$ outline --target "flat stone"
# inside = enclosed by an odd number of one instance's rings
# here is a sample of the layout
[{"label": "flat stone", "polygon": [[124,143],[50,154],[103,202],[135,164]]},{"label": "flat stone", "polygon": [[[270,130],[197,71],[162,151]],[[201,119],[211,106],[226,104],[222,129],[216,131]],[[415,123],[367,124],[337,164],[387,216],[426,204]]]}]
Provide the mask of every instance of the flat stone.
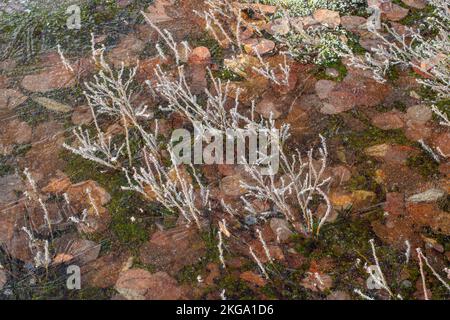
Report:
[{"label": "flat stone", "polygon": [[12,89],[0,89],[0,112],[2,112],[2,110],[12,110],[17,107],[24,103],[28,98],[28,97],[24,95],[20,92]]},{"label": "flat stone", "polygon": [[430,189],[421,193],[413,195],[414,196],[409,197],[407,201],[410,202],[418,203],[423,202],[435,202],[437,201],[446,195],[446,194],[443,190],[437,189]]},{"label": "flat stone", "polygon": [[318,22],[327,26],[331,28],[335,28],[339,26],[341,23],[341,19],[339,13],[339,12],[326,9],[318,9],[320,10],[316,10],[313,14],[313,18]]},{"label": "flat stone", "polygon": [[143,263],[152,265],[173,275],[177,274],[182,268],[196,263],[206,252],[205,244],[200,237],[197,230],[194,226],[187,228],[184,224],[175,228],[163,231],[158,231],[153,234],[151,238],[140,250],[140,258]]},{"label": "flat stone", "polygon": [[184,290],[178,286],[177,281],[164,272],[159,272],[152,274],[144,269],[131,269],[121,273],[114,288],[128,300],[179,300],[185,298]]},{"label": "flat stone", "polygon": [[377,115],[372,118],[372,124],[378,128],[382,129],[383,130],[390,130],[403,128],[405,124],[404,120],[404,116],[401,112],[397,111],[390,111],[388,112],[382,113]]},{"label": "flat stone", "polygon": [[35,97],[31,99],[36,102],[45,108],[52,111],[64,113],[71,112],[72,108],[70,106],[61,103],[52,99],[51,99],[44,97]]},{"label": "flat stone", "polygon": [[427,122],[432,119],[433,113],[430,107],[429,107],[425,105],[414,105],[416,106],[409,107],[407,110],[406,115],[407,119],[416,123],[421,123],[423,124]]}]

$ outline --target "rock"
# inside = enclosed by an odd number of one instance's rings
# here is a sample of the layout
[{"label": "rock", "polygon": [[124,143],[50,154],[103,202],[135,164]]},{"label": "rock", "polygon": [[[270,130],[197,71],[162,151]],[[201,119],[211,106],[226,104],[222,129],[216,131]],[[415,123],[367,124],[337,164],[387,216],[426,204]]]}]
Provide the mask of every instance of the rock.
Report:
[{"label": "rock", "polygon": [[267,32],[273,35],[283,36],[288,34],[289,33],[291,28],[290,27],[289,19],[283,18],[279,18],[272,21],[268,24],[266,28]]},{"label": "rock", "polygon": [[330,201],[332,204],[333,208],[337,210],[349,208],[353,203],[353,199],[351,194],[338,192],[332,192],[329,196]]},{"label": "rock", "polygon": [[407,159],[413,155],[418,154],[418,150],[412,147],[407,146],[384,144],[376,145],[365,149],[364,151],[366,155],[374,157],[384,161],[391,164],[406,164]]},{"label": "rock", "polygon": [[128,300],[179,300],[185,298],[185,295],[183,291],[178,285],[175,279],[174,279],[164,272],[159,272],[152,274],[144,269],[131,269],[121,273],[114,288]]},{"label": "rock", "polygon": [[101,249],[101,245],[89,240],[79,239],[71,242],[67,251],[67,254],[71,255],[80,265],[84,265],[97,259],[99,255]]},{"label": "rock", "polygon": [[3,190],[0,194],[0,207],[15,201],[18,200],[18,192],[25,191],[25,186],[20,176],[16,174],[0,176],[0,190]]},{"label": "rock", "polygon": [[349,294],[347,292],[343,291],[340,291],[336,290],[338,291],[333,291],[332,293],[328,295],[326,299],[329,300],[351,300],[351,298]]},{"label": "rock", "polygon": [[3,290],[3,289],[7,282],[7,275],[5,270],[1,269],[0,270],[0,291]]},{"label": "rock", "polygon": [[266,285],[266,280],[259,275],[251,271],[246,271],[240,274],[240,279],[253,284],[259,287],[262,287]]},{"label": "rock", "polygon": [[224,177],[221,181],[220,185],[220,189],[223,194],[227,196],[236,197],[243,195],[246,193],[246,189],[241,186],[241,183],[243,180],[242,176],[239,174],[235,175],[233,175]]},{"label": "rock", "polygon": [[245,8],[249,8],[254,11],[259,12],[266,15],[273,15],[276,13],[277,9],[277,7],[272,5],[266,5],[259,3],[238,3],[237,5],[244,9]]},{"label": "rock", "polygon": [[396,4],[391,4],[390,6],[386,6],[387,8],[383,10],[382,11],[382,16],[384,16],[389,20],[393,21],[397,21],[401,20],[407,16],[409,12],[409,9],[404,8]]},{"label": "rock", "polygon": [[169,15],[169,13],[168,9],[175,4],[175,0],[156,0],[147,8],[145,13],[144,14],[149,20],[156,24],[166,22],[172,21],[174,18]]},{"label": "rock", "polygon": [[388,112],[382,113],[377,115],[372,118],[372,124],[378,128],[382,129],[383,130],[390,130],[403,128],[405,124],[403,119],[404,117],[402,113],[398,111],[390,111]]},{"label": "rock", "polygon": [[318,22],[331,28],[335,28],[339,26],[341,23],[341,19],[339,13],[340,12],[324,9],[318,9],[320,10],[316,10],[313,14],[313,18]]},{"label": "rock", "polygon": [[140,250],[140,258],[143,263],[152,265],[160,270],[164,270],[170,274],[175,275],[184,267],[194,264],[206,253],[205,245],[198,233],[198,230],[194,227],[187,228],[183,225],[169,230],[155,232],[151,238]]},{"label": "rock", "polygon": [[261,56],[271,52],[275,49],[275,42],[265,39],[259,39],[254,42],[252,41],[247,44],[244,44],[244,49],[246,53],[257,56],[257,54],[261,55]]},{"label": "rock", "polygon": [[286,241],[294,234],[290,229],[289,223],[286,220],[278,218],[272,218],[270,221],[270,227],[275,235],[276,235],[277,241],[285,242]]},{"label": "rock", "polygon": [[338,187],[347,182],[351,179],[352,174],[348,167],[347,167],[343,165],[338,165],[330,168],[332,172],[331,172],[330,176],[332,177],[332,184],[337,187]]},{"label": "rock", "polygon": [[283,113],[283,109],[285,106],[282,100],[272,94],[265,94],[262,99],[256,106],[255,111],[262,116],[268,120],[271,116],[274,120],[280,118]]},{"label": "rock", "polygon": [[408,215],[417,225],[422,226],[428,226],[432,228],[434,232],[441,233],[445,235],[450,235],[450,216],[447,212],[443,211],[438,207],[436,203],[432,203],[422,202],[418,203],[414,202],[407,202],[407,211]]},{"label": "rock", "polygon": [[370,204],[371,204],[376,200],[377,196],[374,192],[370,191],[362,190],[356,190],[352,192],[352,197],[353,207],[356,209],[363,209],[370,206]]},{"label": "rock", "polygon": [[414,123],[423,124],[432,119],[433,114],[432,109],[425,105],[416,105],[407,109],[406,115],[407,119],[414,122]]},{"label": "rock", "polygon": [[36,98],[32,98],[32,100],[49,110],[58,112],[65,113],[72,111],[72,108],[69,106],[56,101],[55,100],[44,97],[34,97]]},{"label": "rock", "polygon": [[189,84],[191,90],[193,94],[199,94],[203,93],[208,84],[207,81],[207,72],[206,68],[202,65],[198,65],[192,64],[189,68],[188,74]]},{"label": "rock", "polygon": [[93,120],[93,116],[90,107],[86,106],[80,106],[75,108],[74,112],[72,113],[71,120],[74,125],[85,125],[91,123]]},{"label": "rock", "polygon": [[438,150],[441,155],[447,158],[450,157],[450,142],[449,144],[450,138],[450,132],[443,132],[435,137],[432,142],[433,146]]},{"label": "rock", "polygon": [[207,65],[211,63],[211,54],[208,48],[204,47],[197,47],[192,50],[188,60],[190,64],[192,64]]},{"label": "rock", "polygon": [[366,30],[367,30],[367,21],[368,20],[363,17],[357,16],[345,16],[341,17],[341,24],[343,28],[351,32],[358,33],[360,33]]},{"label": "rock", "polygon": [[423,123],[419,123],[409,120],[406,122],[405,135],[408,139],[409,139],[413,141],[417,141],[421,139],[423,140],[427,139],[432,135],[432,131],[431,128]]},{"label": "rock", "polygon": [[17,107],[24,103],[28,98],[28,97],[24,95],[20,92],[12,89],[0,89],[0,112],[2,112],[2,110],[12,110]]},{"label": "rock", "polygon": [[405,206],[405,202],[404,195],[403,193],[395,192],[390,192],[386,194],[386,202],[383,207],[385,211],[389,214],[396,216],[401,216],[405,214],[406,207]]},{"label": "rock", "polygon": [[380,240],[400,250],[404,250],[405,245],[405,241],[408,240],[414,248],[421,245],[417,238],[417,233],[414,229],[413,223],[409,217],[404,217],[394,216],[390,217],[388,216],[385,224],[378,221],[372,222],[372,228],[373,230]]},{"label": "rock", "polygon": [[[66,190],[72,207],[79,212],[81,212],[86,209],[87,211],[87,218],[85,222],[77,224],[77,228],[81,232],[89,234],[105,231],[108,227],[111,220],[111,215],[107,209],[103,206],[109,202],[111,198],[109,194],[94,181],[88,180],[71,186]],[[88,190],[90,190],[92,201],[89,199]]]},{"label": "rock", "polygon": [[75,73],[65,68],[61,62],[55,65],[38,74],[28,75],[24,77],[20,85],[27,90],[33,92],[38,92],[43,93],[55,90],[71,87],[76,84],[76,80]]},{"label": "rock", "polygon": [[100,258],[88,264],[81,267],[81,272],[83,275],[83,281],[86,285],[98,288],[110,288],[114,286],[117,281],[126,261],[126,257],[122,255],[111,253]]},{"label": "rock", "polygon": [[[289,112],[284,122],[285,123],[290,125],[290,132],[293,134],[301,134],[307,131],[310,127],[310,121],[309,121],[311,110],[310,106],[306,102],[305,104],[306,97],[298,99],[293,103]],[[320,102],[316,95],[312,95],[315,101],[320,104]]]},{"label": "rock", "polygon": [[84,205],[91,205],[87,191],[90,190],[91,196],[93,200],[97,206],[103,206],[107,204],[111,199],[111,197],[108,192],[104,189],[96,182],[92,180],[88,180],[70,186],[67,190],[67,193],[70,199],[71,203],[74,203]]},{"label": "rock", "polygon": [[119,44],[109,52],[106,56],[108,60],[112,63],[115,68],[120,68],[123,62],[125,67],[135,66],[139,58],[139,55],[144,48],[145,47],[145,43],[132,34],[129,34],[120,40]]},{"label": "rock", "polygon": [[322,113],[331,114],[336,114],[350,110],[355,107],[364,106],[372,107],[382,103],[391,90],[390,87],[385,84],[381,84],[372,79],[372,78],[362,71],[349,68],[349,72],[342,82],[336,84],[333,90],[328,95],[326,100],[327,104],[321,111]]},{"label": "rock", "polygon": [[437,189],[430,189],[426,191],[412,196],[407,199],[408,202],[420,203],[421,202],[435,202],[437,201],[446,195],[446,194],[443,190]]},{"label": "rock", "polygon": [[32,129],[27,123],[21,122],[18,118],[8,122],[1,127],[0,128],[0,155],[6,155],[10,154],[13,150],[15,145],[26,144],[30,143],[32,138]]},{"label": "rock", "polygon": [[[269,262],[269,260],[261,243],[259,239],[255,239],[250,244],[255,254],[258,258],[263,264]],[[273,260],[284,261],[285,257],[283,251],[280,247],[280,246],[267,243],[267,247],[269,251],[270,255]],[[246,251],[245,253],[252,259],[254,259],[250,254],[250,253]]]},{"label": "rock", "polygon": [[315,85],[315,89],[316,93],[321,100],[326,99],[331,91],[333,90],[336,85],[336,82],[328,80],[318,80]]},{"label": "rock", "polygon": [[427,1],[425,0],[401,0],[403,3],[410,7],[412,7],[418,9],[424,9],[426,7],[427,3]]}]

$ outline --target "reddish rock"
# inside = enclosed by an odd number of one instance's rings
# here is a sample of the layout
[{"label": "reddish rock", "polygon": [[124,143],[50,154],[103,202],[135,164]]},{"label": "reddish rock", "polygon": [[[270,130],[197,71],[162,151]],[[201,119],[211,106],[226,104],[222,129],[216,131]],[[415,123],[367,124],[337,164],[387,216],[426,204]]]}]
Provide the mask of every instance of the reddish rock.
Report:
[{"label": "reddish rock", "polygon": [[318,9],[320,10],[316,10],[313,14],[313,18],[318,22],[327,26],[331,28],[335,28],[339,26],[341,23],[341,19],[339,13],[340,12],[324,9]]},{"label": "reddish rock", "polygon": [[266,285],[266,280],[259,275],[251,271],[246,271],[240,274],[240,278],[243,280],[259,287],[262,287]]},{"label": "reddish rock", "polygon": [[385,243],[391,245],[400,250],[404,250],[405,244],[406,239],[415,247],[420,245],[420,241],[412,223],[409,218],[405,217],[391,217],[393,218],[388,218],[386,222],[382,223],[378,221],[373,221],[372,226],[373,230],[379,239]]},{"label": "reddish rock", "polygon": [[67,176],[62,176],[64,177],[56,178],[52,178],[47,186],[46,186],[41,190],[46,193],[61,194],[65,192],[71,185],[71,181],[70,180]]},{"label": "reddish rock", "polygon": [[0,113],[4,110],[12,110],[20,105],[25,102],[28,98],[20,92],[12,89],[0,89]]},{"label": "reddish rock", "polygon": [[402,2],[408,6],[418,9],[424,9],[426,7],[427,3],[427,1],[425,0],[401,0]]},{"label": "reddish rock", "polygon": [[367,29],[367,21],[368,20],[363,17],[357,16],[345,16],[341,17],[341,25],[347,30],[351,32],[358,33],[360,33]]},{"label": "reddish rock", "polygon": [[119,44],[109,52],[106,56],[108,60],[112,63],[114,67],[119,68],[121,67],[123,62],[125,67],[128,67],[136,65],[139,57],[139,55],[144,48],[145,47],[145,43],[132,34],[129,34],[120,40]]},{"label": "reddish rock", "polygon": [[61,63],[60,63],[48,68],[42,72],[37,74],[29,75],[25,76],[21,82],[21,86],[27,90],[33,92],[38,92],[43,93],[55,90],[71,87],[76,84],[76,73],[66,69]]},{"label": "reddish rock", "polygon": [[0,128],[0,154],[6,155],[12,152],[15,145],[20,144],[25,144],[30,142],[32,137],[32,129],[27,123],[21,122],[18,118],[8,122],[1,127]]},{"label": "reddish rock", "polygon": [[256,106],[255,111],[262,116],[267,119],[269,119],[272,115],[272,119],[278,119],[283,113],[283,109],[285,105],[281,99],[277,97],[272,94],[265,94],[262,99]]},{"label": "reddish rock", "polygon": [[445,155],[446,158],[450,157],[450,132],[445,132],[436,136],[433,140],[432,145],[437,149],[439,148],[441,154]]},{"label": "reddish rock", "polygon": [[128,300],[179,300],[185,298],[185,294],[183,289],[179,287],[175,279],[174,279],[164,272],[159,272],[152,274],[144,269],[131,269],[121,273],[114,288]]},{"label": "reddish rock", "polygon": [[401,20],[407,16],[409,12],[409,9],[404,8],[396,4],[392,4],[389,6],[385,6],[383,10],[382,11],[382,16],[386,17],[389,20],[393,21],[397,21]]},{"label": "reddish rock", "polygon": [[447,235],[450,235],[450,215],[446,212],[439,209],[436,203],[407,203],[407,212],[410,218],[417,224],[421,226],[428,226],[432,228],[435,232],[440,233]]},{"label": "reddish rock", "polygon": [[223,194],[227,196],[236,197],[243,195],[246,191],[246,189],[241,186],[241,182],[243,181],[243,177],[239,174],[235,175],[233,175],[224,177],[221,181],[220,185],[220,189]]},{"label": "reddish rock", "polygon": [[273,41],[265,39],[260,39],[253,42],[248,42],[248,44],[244,44],[244,48],[247,53],[251,54],[256,56],[258,54],[262,56],[263,55],[272,52],[275,48],[275,44]]},{"label": "reddish rock", "polygon": [[384,210],[390,214],[396,216],[400,216],[405,214],[405,202],[404,193],[391,192],[386,194],[386,202],[384,205]]},{"label": "reddish rock", "polygon": [[380,84],[364,73],[365,72],[350,69],[349,72],[342,82],[338,83],[330,93],[329,93],[327,101],[329,105],[326,113],[333,114],[344,112],[359,106],[367,106],[372,107],[381,104],[390,92],[390,87],[385,84]]},{"label": "reddish rock", "polygon": [[334,88],[336,86],[336,82],[328,80],[320,80],[316,83],[315,88],[317,96],[321,99],[326,99],[330,93]]},{"label": "reddish rock", "polygon": [[432,135],[432,131],[431,127],[425,124],[411,121],[407,121],[406,124],[405,132],[405,136],[409,139],[413,141],[417,141],[421,139],[424,140],[428,139]]},{"label": "reddish rock", "polygon": [[397,111],[392,111],[383,113],[377,115],[372,118],[372,124],[377,127],[383,130],[387,130],[398,129],[403,128],[405,124],[404,121],[404,116],[401,112]]},{"label": "reddish rock", "polygon": [[194,227],[188,228],[184,225],[165,231],[158,231],[154,233],[150,241],[145,244],[140,250],[140,258],[143,263],[152,265],[173,275],[177,274],[183,267],[196,263],[206,252],[205,245],[198,233],[198,230]]},{"label": "reddish rock", "polygon": [[432,119],[433,113],[430,107],[429,107],[425,105],[417,105],[410,107],[407,109],[406,116],[407,119],[415,123],[423,124],[427,122]]},{"label": "reddish rock", "polygon": [[80,106],[75,108],[74,112],[72,113],[71,120],[74,125],[85,125],[89,124],[93,121],[93,117],[92,112],[89,106]]},{"label": "reddish rock", "polygon": [[204,47],[196,47],[196,48],[192,50],[191,54],[190,54],[188,62],[191,64],[207,65],[211,63],[211,54],[208,48]]},{"label": "reddish rock", "polygon": [[82,266],[81,271],[83,275],[83,282],[88,286],[99,288],[110,288],[114,286],[118,279],[123,267],[125,263],[125,256],[112,253],[100,258],[86,265]]}]

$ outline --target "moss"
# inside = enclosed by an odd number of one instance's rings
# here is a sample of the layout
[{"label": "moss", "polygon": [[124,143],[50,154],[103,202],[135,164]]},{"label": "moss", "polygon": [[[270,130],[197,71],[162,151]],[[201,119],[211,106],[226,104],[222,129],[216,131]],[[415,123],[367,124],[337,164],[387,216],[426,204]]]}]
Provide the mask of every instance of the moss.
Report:
[{"label": "moss", "polygon": [[219,280],[218,287],[224,289],[228,299],[249,300],[253,300],[258,299],[254,292],[245,282],[240,279],[238,273],[231,273],[233,274],[228,274],[223,277]]},{"label": "moss", "polygon": [[[418,9],[405,6],[407,7],[410,10],[407,16],[398,22],[400,23],[407,26],[411,26],[416,25],[421,22],[428,17],[434,16],[434,9],[431,5],[427,5],[424,9]],[[398,4],[405,7],[404,3],[400,1],[395,1],[400,3]]]},{"label": "moss", "polygon": [[51,116],[51,112],[39,104],[30,99],[25,103],[15,109],[16,114],[19,120],[25,122],[29,125],[33,127],[37,126],[39,124],[49,121]]},{"label": "moss", "polygon": [[419,172],[423,177],[428,178],[439,175],[439,164],[427,153],[423,151],[423,152],[418,155],[409,157],[406,162],[408,167],[415,170]]},{"label": "moss", "polygon": [[370,128],[360,132],[352,132],[345,137],[343,137],[344,143],[355,150],[361,151],[368,147],[373,146],[379,144],[387,143],[405,145],[410,145],[412,144],[410,140],[408,140],[401,129],[391,130],[382,130],[372,126],[368,127]]},{"label": "moss", "polygon": [[[323,79],[337,81],[341,81],[344,79],[348,72],[344,64],[340,61],[334,61],[318,67],[316,72],[315,73],[315,77],[318,79]],[[340,76],[336,77],[332,77],[327,75],[326,72],[326,68],[333,68],[337,70]]]}]

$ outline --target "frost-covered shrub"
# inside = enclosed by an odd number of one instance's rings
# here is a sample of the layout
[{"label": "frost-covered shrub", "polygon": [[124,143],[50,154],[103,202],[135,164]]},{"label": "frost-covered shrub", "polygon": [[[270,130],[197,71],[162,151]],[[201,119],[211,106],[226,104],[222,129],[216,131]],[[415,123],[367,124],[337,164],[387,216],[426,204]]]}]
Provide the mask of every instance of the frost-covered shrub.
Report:
[{"label": "frost-covered shrub", "polygon": [[386,75],[392,67],[397,65],[410,67],[421,77],[416,80],[421,84],[431,89],[435,92],[442,98],[446,99],[450,97],[449,93],[450,79],[450,58],[448,54],[450,47],[450,13],[447,1],[439,0],[428,0],[429,4],[434,7],[434,12],[419,25],[412,27],[405,27],[404,33],[384,23],[380,29],[371,28],[369,29],[380,42],[376,48],[362,56],[356,56],[349,50],[347,55],[353,65],[372,72],[374,78],[380,82],[385,82]]},{"label": "frost-covered shrub", "polygon": [[273,5],[279,5],[288,9],[292,15],[299,16],[304,16],[311,15],[315,10],[320,9],[327,9],[341,12],[342,13],[348,13],[354,10],[362,8],[366,6],[366,0],[349,0],[345,1],[341,0],[262,0],[261,3]]}]

